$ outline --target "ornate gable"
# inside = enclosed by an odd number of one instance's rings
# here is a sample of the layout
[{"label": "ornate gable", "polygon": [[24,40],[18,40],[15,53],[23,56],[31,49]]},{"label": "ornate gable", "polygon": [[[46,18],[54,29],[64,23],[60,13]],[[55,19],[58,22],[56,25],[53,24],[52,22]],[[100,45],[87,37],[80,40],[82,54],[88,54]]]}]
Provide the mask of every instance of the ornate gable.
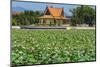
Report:
[{"label": "ornate gable", "polygon": [[57,17],[64,16],[64,12],[63,8],[59,8],[47,7],[45,11],[46,11],[44,15],[51,15],[55,17]]}]

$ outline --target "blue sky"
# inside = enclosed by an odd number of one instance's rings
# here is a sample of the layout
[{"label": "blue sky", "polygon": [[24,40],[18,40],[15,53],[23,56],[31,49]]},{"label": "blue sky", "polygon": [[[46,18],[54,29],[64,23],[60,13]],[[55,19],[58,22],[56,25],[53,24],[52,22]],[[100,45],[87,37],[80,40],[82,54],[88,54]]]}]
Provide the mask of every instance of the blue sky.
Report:
[{"label": "blue sky", "polygon": [[72,9],[79,6],[80,5],[76,5],[62,4],[53,4],[43,3],[29,2],[23,2],[13,1],[12,3],[12,7],[21,7],[27,10],[31,10],[36,11],[36,10],[43,11],[45,10],[46,6],[52,6],[58,8],[64,8],[64,11],[66,15],[71,16],[72,15],[70,11]]}]

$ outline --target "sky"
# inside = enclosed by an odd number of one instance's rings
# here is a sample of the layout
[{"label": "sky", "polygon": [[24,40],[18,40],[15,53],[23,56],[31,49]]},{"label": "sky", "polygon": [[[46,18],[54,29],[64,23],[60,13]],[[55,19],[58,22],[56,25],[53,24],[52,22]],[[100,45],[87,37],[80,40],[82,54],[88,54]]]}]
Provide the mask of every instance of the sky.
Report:
[{"label": "sky", "polygon": [[21,7],[27,10],[31,10],[35,11],[39,10],[37,11],[44,11],[47,5],[48,6],[52,6],[56,8],[64,8],[64,11],[67,16],[71,16],[72,14],[70,11],[70,10],[79,6],[80,5],[76,5],[66,4],[53,4],[47,3],[43,3],[29,2],[23,2],[17,1],[13,1],[12,3],[12,7]]}]

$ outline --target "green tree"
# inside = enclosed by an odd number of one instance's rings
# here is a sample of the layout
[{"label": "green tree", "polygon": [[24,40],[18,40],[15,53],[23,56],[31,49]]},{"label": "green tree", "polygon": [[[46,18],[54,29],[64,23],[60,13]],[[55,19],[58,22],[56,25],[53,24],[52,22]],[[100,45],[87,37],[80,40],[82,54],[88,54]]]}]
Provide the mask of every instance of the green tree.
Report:
[{"label": "green tree", "polygon": [[79,24],[83,24],[84,23],[90,25],[88,26],[93,26],[93,25],[95,22],[96,13],[94,8],[89,6],[85,6],[81,5],[80,7],[75,8],[71,10],[72,16],[71,21],[73,22],[70,24],[74,25]]},{"label": "green tree", "polygon": [[12,25],[26,25],[37,24],[39,21],[38,17],[42,15],[44,13],[42,13],[38,11],[26,11],[22,12],[18,15],[13,15],[12,22],[13,20]]}]

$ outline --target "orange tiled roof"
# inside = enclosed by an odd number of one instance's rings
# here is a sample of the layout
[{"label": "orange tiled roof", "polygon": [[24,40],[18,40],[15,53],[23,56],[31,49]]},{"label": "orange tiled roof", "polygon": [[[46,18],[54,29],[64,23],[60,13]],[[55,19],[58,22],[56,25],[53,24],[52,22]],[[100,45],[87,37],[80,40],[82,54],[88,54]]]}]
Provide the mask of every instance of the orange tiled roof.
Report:
[{"label": "orange tiled roof", "polygon": [[49,7],[48,9],[51,15],[52,14],[54,16],[61,16],[62,11],[63,13],[63,8],[53,8]]},{"label": "orange tiled roof", "polygon": [[13,17],[14,16],[19,15],[22,13],[20,12],[12,12]]}]

